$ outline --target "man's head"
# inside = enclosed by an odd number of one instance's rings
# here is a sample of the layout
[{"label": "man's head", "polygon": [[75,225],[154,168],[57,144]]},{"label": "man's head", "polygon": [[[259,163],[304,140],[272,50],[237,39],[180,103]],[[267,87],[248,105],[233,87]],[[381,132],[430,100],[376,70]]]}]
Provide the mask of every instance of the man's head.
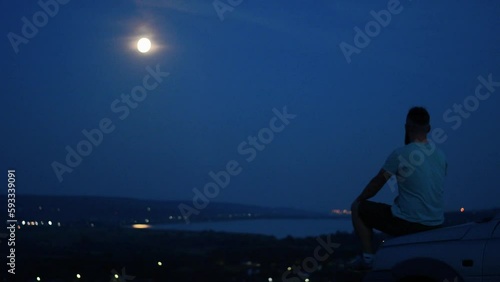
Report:
[{"label": "man's head", "polygon": [[409,144],[416,139],[422,140],[426,140],[426,136],[430,131],[430,116],[427,110],[423,107],[414,107],[409,110],[407,115],[405,127],[405,145]]}]

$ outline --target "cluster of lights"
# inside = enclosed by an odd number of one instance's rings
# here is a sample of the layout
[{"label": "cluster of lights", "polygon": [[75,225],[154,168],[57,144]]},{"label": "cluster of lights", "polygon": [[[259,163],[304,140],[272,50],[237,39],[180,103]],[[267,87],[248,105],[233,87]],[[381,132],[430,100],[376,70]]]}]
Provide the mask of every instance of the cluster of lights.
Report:
[{"label": "cluster of lights", "polygon": [[[81,279],[82,277],[82,275],[78,273],[77,272],[76,277],[77,279]],[[158,261],[157,264],[158,266],[162,266],[164,264],[160,261]],[[119,279],[119,275],[118,274],[114,274],[114,278],[117,279]],[[39,276],[37,276],[36,279],[36,281],[41,281],[41,277]]]},{"label": "cluster of lights", "polygon": [[[34,226],[45,225],[45,222],[43,221],[26,221],[24,220],[20,223],[24,226],[25,225],[30,226]],[[48,222],[47,220],[47,225],[52,226],[53,224],[53,222],[49,220]],[[55,224],[59,227],[62,225],[60,224],[62,223],[58,222]]]},{"label": "cluster of lights", "polygon": [[[83,278],[82,277],[80,274],[76,274],[76,278],[79,279]],[[163,264],[160,260],[159,262],[158,260],[157,265],[161,267]],[[114,276],[115,279],[119,279],[119,275],[115,273]],[[271,277],[269,277],[268,280],[268,282],[273,282],[273,278]],[[36,281],[41,281],[41,279],[38,275],[36,278]],[[307,278],[303,281],[308,282],[310,282],[310,280],[311,279]],[[293,269],[290,267],[288,267],[287,270],[290,271]],[[250,263],[252,262],[247,262],[247,264]]]},{"label": "cluster of lights", "polygon": [[[79,279],[83,278],[82,277],[80,274],[76,274],[76,278]],[[36,281],[41,281],[41,277],[37,276],[36,279]]]},{"label": "cluster of lights", "polygon": [[176,216],[178,217],[172,216],[167,217],[170,219],[168,220],[172,220],[176,219],[180,220],[184,218],[181,216]]},{"label": "cluster of lights", "polygon": [[[146,218],[144,220],[145,225],[146,224],[150,223],[150,219]],[[134,224],[142,224],[137,221],[138,220],[133,220]]]},{"label": "cluster of lights", "polygon": [[334,209],[330,212],[333,214],[337,214],[350,215],[351,213],[351,211],[346,209],[341,210],[339,209]]},{"label": "cluster of lights", "polygon": [[[268,280],[269,282],[273,282],[273,278],[269,277]],[[308,282],[310,282],[310,280],[311,279],[307,278],[303,281]]]}]

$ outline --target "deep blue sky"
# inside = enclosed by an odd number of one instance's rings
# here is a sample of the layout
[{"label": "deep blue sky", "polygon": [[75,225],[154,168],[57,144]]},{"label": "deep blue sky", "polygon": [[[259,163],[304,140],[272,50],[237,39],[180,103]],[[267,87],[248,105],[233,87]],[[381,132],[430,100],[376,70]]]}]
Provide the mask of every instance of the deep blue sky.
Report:
[{"label": "deep blue sky", "polygon": [[[170,200],[191,199],[193,186],[201,189],[209,180],[208,171],[220,171],[232,159],[239,161],[243,169],[214,201],[289,207],[323,211],[333,208],[347,208],[368,181],[381,167],[388,154],[404,141],[404,120],[407,110],[414,105],[425,105],[430,112],[433,127],[442,127],[448,135],[448,140],[440,146],[448,156],[449,172],[446,184],[446,209],[498,207],[500,175],[500,86],[455,130],[442,118],[445,112],[474,93],[480,75],[500,82],[500,3],[496,1],[401,2],[403,9],[359,54],[354,54],[349,65],[338,45],[344,41],[352,45],[356,26],[363,28],[372,18],[369,11],[386,9],[388,1],[257,1],[245,0],[220,20],[211,1],[150,0],[136,1],[72,1],[59,7],[59,12],[26,44],[21,44],[16,55],[7,35],[10,31],[22,36],[22,16],[30,19],[41,9],[36,1],[2,1],[1,50],[2,55],[1,152],[2,169],[17,168],[18,194],[103,195]],[[51,166],[52,161],[64,162],[67,144],[73,148],[84,138],[81,131],[98,127],[99,120],[109,117],[116,127],[72,173],[65,173],[60,184]],[[267,125],[273,116],[272,108],[284,108],[298,116],[249,164],[237,151],[238,145]],[[142,83],[146,66],[157,66],[171,74],[123,121],[109,109],[113,101]],[[155,50],[145,55],[130,47],[143,35],[151,36]],[[396,194],[386,188],[375,199],[389,203]]]}]

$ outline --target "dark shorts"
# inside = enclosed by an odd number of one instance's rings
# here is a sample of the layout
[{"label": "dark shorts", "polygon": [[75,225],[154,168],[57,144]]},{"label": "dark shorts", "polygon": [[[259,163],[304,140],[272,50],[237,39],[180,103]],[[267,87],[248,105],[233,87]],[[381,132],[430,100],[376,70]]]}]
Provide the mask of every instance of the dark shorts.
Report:
[{"label": "dark shorts", "polygon": [[442,227],[441,225],[437,226],[429,226],[413,222],[410,222],[400,218],[393,216],[390,205],[365,200],[359,203],[358,209],[359,215],[361,219],[368,227],[376,229],[392,236],[398,236],[430,230]]}]

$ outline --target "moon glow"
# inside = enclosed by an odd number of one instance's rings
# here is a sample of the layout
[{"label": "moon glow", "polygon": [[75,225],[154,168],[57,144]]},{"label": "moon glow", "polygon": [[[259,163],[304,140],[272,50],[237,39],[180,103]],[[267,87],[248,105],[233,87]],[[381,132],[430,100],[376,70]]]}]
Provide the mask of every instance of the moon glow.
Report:
[{"label": "moon glow", "polygon": [[143,53],[147,53],[151,48],[151,41],[147,38],[141,38],[137,43],[137,48],[139,52]]}]

